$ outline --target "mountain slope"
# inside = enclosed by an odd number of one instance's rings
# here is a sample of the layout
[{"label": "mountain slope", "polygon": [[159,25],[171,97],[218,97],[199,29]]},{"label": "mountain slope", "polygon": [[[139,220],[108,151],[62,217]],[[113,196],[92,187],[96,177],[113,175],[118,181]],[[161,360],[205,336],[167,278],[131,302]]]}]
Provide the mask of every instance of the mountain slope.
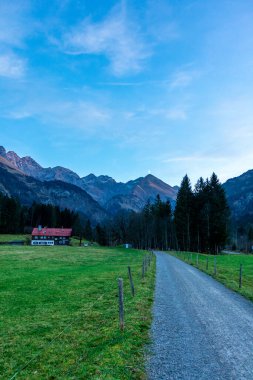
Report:
[{"label": "mountain slope", "polygon": [[16,168],[13,164],[6,159],[0,155],[0,163],[4,165],[2,166],[4,166],[11,169],[15,170],[21,174],[26,174],[24,173],[20,170]]},{"label": "mountain slope", "polygon": [[223,186],[226,192],[229,205],[231,209],[233,219],[253,223],[253,170],[250,170],[237,177],[230,179],[223,184]]},{"label": "mountain slope", "polygon": [[107,209],[112,214],[121,209],[140,211],[148,200],[153,201],[158,193],[162,200],[170,200],[173,206],[175,202],[178,190],[176,187],[172,187],[168,185],[154,176],[150,175],[126,183],[116,182],[113,178],[104,175],[98,176],[91,174],[85,177],[81,178],[71,170],[59,166],[52,168],[43,168],[34,160],[30,157],[20,157],[14,152],[6,152],[5,148],[0,146],[0,156],[18,170],[41,181],[52,181],[59,180],[77,186],[85,191],[96,201],[103,207]]},{"label": "mountain slope", "polygon": [[83,190],[76,186],[60,181],[53,181],[43,182],[22,173],[14,168],[7,165],[1,159],[0,164],[0,191],[8,196],[17,197],[23,205],[30,205],[34,202],[56,205],[63,209],[68,208],[71,210],[76,211],[90,218],[94,223],[102,221],[107,215],[104,209],[89,195]]},{"label": "mountain slope", "polygon": [[125,194],[119,194],[109,199],[105,206],[106,210],[111,210],[118,211],[122,209],[125,210],[132,210],[137,212],[141,210],[149,199],[151,203],[154,202],[158,194],[163,201],[169,200],[174,208],[176,200],[177,194],[177,190],[170,186],[165,183],[159,179],[152,175],[148,175],[145,177],[141,177],[136,180],[127,182],[126,185],[126,190]]},{"label": "mountain slope", "polygon": [[98,202],[103,206],[112,198],[120,194],[122,195],[128,193],[128,190],[126,184],[120,182],[116,182],[113,178],[105,175],[95,176],[94,174],[90,174],[87,176],[82,178],[82,185],[85,190]]},{"label": "mountain slope", "polygon": [[0,155],[8,160],[12,165],[26,174],[42,181],[47,181],[58,180],[82,187],[82,182],[79,176],[75,173],[68,169],[59,166],[52,168],[44,168],[40,165],[32,158],[28,156],[20,158],[14,151],[6,152],[4,148],[0,146]]}]

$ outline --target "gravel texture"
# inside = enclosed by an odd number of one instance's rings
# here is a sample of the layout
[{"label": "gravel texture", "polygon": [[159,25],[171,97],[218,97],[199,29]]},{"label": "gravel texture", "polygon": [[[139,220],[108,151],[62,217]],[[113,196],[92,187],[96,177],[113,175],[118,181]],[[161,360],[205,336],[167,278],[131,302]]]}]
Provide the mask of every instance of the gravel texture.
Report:
[{"label": "gravel texture", "polygon": [[153,311],[154,318],[151,331],[152,341],[147,357],[148,380],[180,379],[195,380],[207,379],[211,380],[227,379],[225,380],[253,379],[253,304],[237,294],[229,290],[209,276],[174,257],[164,253],[156,252],[157,260],[157,272],[155,296]]}]

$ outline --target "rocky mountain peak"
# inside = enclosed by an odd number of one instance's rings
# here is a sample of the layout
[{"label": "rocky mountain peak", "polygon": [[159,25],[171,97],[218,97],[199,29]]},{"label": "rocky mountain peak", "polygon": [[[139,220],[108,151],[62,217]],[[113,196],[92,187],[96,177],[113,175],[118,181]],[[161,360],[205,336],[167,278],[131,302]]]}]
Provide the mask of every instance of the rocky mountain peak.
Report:
[{"label": "rocky mountain peak", "polygon": [[2,146],[0,146],[0,155],[1,157],[6,158],[6,151],[4,147]]},{"label": "rocky mountain peak", "polygon": [[42,168],[32,157],[28,156],[22,157],[22,158],[17,155],[14,151],[9,151],[6,155],[9,162],[10,162],[17,168],[23,171],[27,174],[29,175],[33,175],[36,171],[40,171]]},{"label": "rocky mountain peak", "polygon": [[26,165],[31,165],[35,167],[42,168],[41,165],[38,164],[33,158],[29,156],[26,156],[21,159],[23,163],[28,164]]},{"label": "rocky mountain peak", "polygon": [[112,177],[105,175],[101,175],[96,178],[102,182],[111,182],[116,183],[116,182]]},{"label": "rocky mountain peak", "polygon": [[82,178],[82,180],[83,180],[88,183],[89,182],[91,182],[97,179],[97,177],[92,173],[90,173],[90,174]]},{"label": "rocky mountain peak", "polygon": [[14,151],[9,151],[6,155],[6,156],[8,160],[9,161],[15,166],[18,168],[21,168],[19,167],[21,159]]},{"label": "rocky mountain peak", "polygon": [[127,183],[117,182],[111,177],[107,175],[103,175],[97,176],[92,173],[85,177],[81,178],[75,173],[69,169],[60,166],[44,168],[39,165],[32,157],[28,156],[20,158],[15,152],[10,152],[6,153],[4,147],[0,147],[0,155],[3,155],[2,159],[6,159],[12,165],[27,175],[43,182],[48,182],[57,180],[69,184],[74,185],[84,190],[96,201],[103,207],[105,207],[111,214],[117,209],[124,208],[129,210],[140,211],[141,209],[148,200],[154,201],[157,195],[160,194],[161,198],[165,200],[170,199],[172,203],[175,202],[177,191],[153,175],[152,174],[129,181]]},{"label": "rocky mountain peak", "polygon": [[145,178],[144,176],[145,179],[150,180],[157,180],[157,177],[153,176],[155,175],[149,174],[148,175],[147,174]]}]

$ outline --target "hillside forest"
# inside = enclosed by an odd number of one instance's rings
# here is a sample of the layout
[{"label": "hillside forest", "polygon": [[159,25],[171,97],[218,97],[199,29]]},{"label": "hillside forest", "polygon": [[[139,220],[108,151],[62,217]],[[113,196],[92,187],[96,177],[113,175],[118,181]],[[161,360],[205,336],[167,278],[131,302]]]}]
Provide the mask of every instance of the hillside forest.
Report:
[{"label": "hillside forest", "polygon": [[[142,211],[138,213],[131,211],[121,211],[114,216],[97,225],[91,225],[90,221],[82,217],[77,213],[67,209],[61,210],[58,206],[33,203],[31,207],[22,206],[18,200],[0,194],[0,233],[29,233],[34,226],[40,225],[51,227],[72,227],[74,235],[92,241],[96,241],[102,245],[114,246],[130,242],[134,247],[144,249],[153,248],[215,253],[219,252],[229,241],[235,228],[231,223],[230,214],[225,192],[215,173],[208,179],[199,178],[193,190],[187,174],[182,180],[174,210],[173,210],[169,201],[162,201],[158,194],[154,203],[147,202]],[[250,248],[253,232],[250,226],[247,232],[247,247]],[[233,249],[237,248],[233,241]],[[242,226],[238,226],[239,233]]]},{"label": "hillside forest", "polygon": [[73,228],[74,234],[80,234],[81,230],[81,224],[79,214],[67,209],[62,210],[57,206],[33,203],[31,207],[21,205],[19,200],[2,194],[0,192],[0,234],[9,234],[30,233],[33,227],[40,225],[51,227],[58,227]]}]

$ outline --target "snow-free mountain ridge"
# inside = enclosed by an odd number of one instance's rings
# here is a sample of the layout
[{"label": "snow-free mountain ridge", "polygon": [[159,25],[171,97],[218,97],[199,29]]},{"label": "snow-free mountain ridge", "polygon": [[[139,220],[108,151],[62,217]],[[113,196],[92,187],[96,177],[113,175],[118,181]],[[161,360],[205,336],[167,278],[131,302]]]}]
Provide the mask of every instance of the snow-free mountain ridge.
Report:
[{"label": "snow-free mountain ridge", "polygon": [[[59,166],[51,168],[44,168],[32,158],[28,156],[24,157],[20,157],[13,151],[6,152],[5,148],[0,145],[0,165],[1,169],[9,173],[5,175],[1,174],[0,181],[0,191],[13,196],[18,196],[25,203],[33,202],[32,200],[43,203],[52,203],[81,212],[98,221],[115,213],[121,210],[132,210],[137,212],[141,210],[149,199],[153,203],[158,193],[163,201],[169,200],[174,208],[179,187],[177,186],[172,187],[156,177],[150,174],[145,177],[141,177],[127,182],[128,183],[117,182],[112,178],[106,175],[97,176],[93,174],[82,177],[69,169]],[[228,200],[233,220],[251,222],[253,219],[253,170],[250,170],[239,176],[228,180],[223,184]],[[58,189],[52,196],[53,188]],[[8,176],[8,181],[4,183],[4,178]],[[71,198],[75,198],[77,203],[73,203]]]},{"label": "snow-free mountain ridge", "polygon": [[[137,212],[141,210],[149,199],[153,203],[158,193],[163,201],[169,200],[174,206],[178,189],[174,188],[152,175],[148,175],[125,183],[117,182],[111,177],[104,175],[97,176],[90,174],[82,178],[72,171],[66,168],[59,166],[51,168],[44,168],[32,158],[28,156],[24,157],[20,157],[13,151],[6,152],[5,147],[0,147],[0,155],[6,166],[10,166],[24,175],[29,176],[43,183],[49,182],[60,181],[66,184],[74,185],[89,194],[90,197],[103,208],[106,213],[111,215],[121,210],[132,210]],[[69,207],[67,199],[65,207]],[[9,188],[10,196],[12,194]]]}]

